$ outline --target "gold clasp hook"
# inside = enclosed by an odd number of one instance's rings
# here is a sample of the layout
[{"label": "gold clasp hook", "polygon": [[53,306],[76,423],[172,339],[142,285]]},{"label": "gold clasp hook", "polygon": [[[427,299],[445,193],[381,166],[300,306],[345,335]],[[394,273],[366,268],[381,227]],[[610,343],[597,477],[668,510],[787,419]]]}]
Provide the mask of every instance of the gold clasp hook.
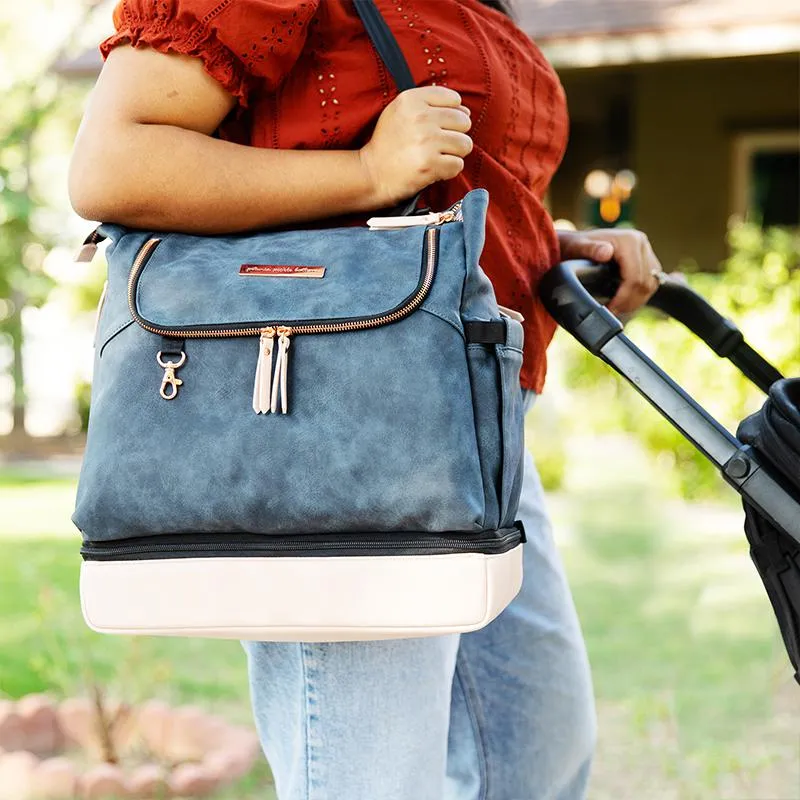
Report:
[{"label": "gold clasp hook", "polygon": [[159,392],[160,396],[166,400],[174,399],[177,395],[178,389],[184,382],[175,376],[175,371],[185,363],[186,359],[186,354],[182,350],[179,362],[167,361],[162,360],[162,351],[157,352],[157,362],[164,370],[164,374]]}]

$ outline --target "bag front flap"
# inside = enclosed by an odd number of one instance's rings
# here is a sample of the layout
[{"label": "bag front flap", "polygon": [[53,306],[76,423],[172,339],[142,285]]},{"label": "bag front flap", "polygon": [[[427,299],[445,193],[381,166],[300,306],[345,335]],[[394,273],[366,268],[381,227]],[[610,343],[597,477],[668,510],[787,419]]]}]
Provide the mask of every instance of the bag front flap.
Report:
[{"label": "bag front flap", "polygon": [[347,228],[260,233],[234,236],[197,236],[169,233],[142,255],[142,249],[130,269],[129,298],[141,319],[161,328],[234,328],[255,324],[293,324],[317,321],[332,322],[377,317],[403,307],[420,290],[429,258],[437,254],[427,253],[435,239],[423,227],[379,232],[357,227]]}]

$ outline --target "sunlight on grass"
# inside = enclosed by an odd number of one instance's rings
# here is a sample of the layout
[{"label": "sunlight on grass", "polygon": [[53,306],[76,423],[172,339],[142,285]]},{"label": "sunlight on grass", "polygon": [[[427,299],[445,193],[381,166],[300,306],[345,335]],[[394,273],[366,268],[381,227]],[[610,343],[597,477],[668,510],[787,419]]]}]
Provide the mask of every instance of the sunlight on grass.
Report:
[{"label": "sunlight on grass", "polygon": [[74,507],[76,486],[74,479],[57,479],[43,480],[28,472],[6,470],[0,471],[0,538],[7,536],[32,536],[61,537],[72,536],[77,545],[80,534],[70,520]]}]

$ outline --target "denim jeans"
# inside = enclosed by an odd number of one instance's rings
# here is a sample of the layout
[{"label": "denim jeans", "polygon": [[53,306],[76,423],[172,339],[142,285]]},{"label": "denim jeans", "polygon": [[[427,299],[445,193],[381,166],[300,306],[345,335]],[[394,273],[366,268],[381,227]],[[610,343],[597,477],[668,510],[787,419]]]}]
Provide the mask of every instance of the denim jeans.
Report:
[{"label": "denim jeans", "polygon": [[[529,539],[524,548],[524,588],[505,611],[484,629],[466,634],[414,639],[344,643],[246,643],[254,714],[261,742],[274,774],[279,800],[578,800],[585,797],[595,740],[595,712],[588,661],[576,613],[544,508],[542,488],[531,455],[526,450],[524,480],[518,517],[523,521]],[[526,413],[536,397],[532,391],[524,393]]]}]

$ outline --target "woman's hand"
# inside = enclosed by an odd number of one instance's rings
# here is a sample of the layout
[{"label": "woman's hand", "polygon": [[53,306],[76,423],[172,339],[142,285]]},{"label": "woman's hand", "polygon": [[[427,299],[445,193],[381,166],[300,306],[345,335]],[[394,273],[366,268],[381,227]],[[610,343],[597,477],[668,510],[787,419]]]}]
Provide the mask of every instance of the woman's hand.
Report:
[{"label": "woman's hand", "polygon": [[660,281],[659,275],[663,274],[662,267],[646,235],[639,231],[627,229],[600,229],[580,232],[570,231],[558,231],[561,260],[578,259],[588,259],[601,263],[615,260],[619,265],[622,281],[618,291],[608,304],[609,310],[616,314],[631,313],[646,303],[658,288]]},{"label": "woman's hand", "polygon": [[471,126],[470,112],[462,103],[460,94],[440,85],[412,89],[402,92],[384,110],[378,120],[372,138],[360,151],[360,157],[379,204],[391,205],[415,194],[435,181],[453,178],[464,169],[464,159],[472,150],[472,140],[467,134]]}]

